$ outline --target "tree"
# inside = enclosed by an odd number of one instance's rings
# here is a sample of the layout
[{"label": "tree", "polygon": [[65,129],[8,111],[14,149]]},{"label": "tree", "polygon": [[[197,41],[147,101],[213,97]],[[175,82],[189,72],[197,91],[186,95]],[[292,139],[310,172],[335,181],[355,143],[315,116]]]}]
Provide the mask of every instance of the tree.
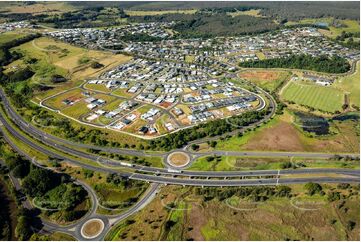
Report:
[{"label": "tree", "polygon": [[211,141],[210,144],[210,145],[213,149],[217,144],[217,141]]},{"label": "tree", "polygon": [[261,68],[283,68],[300,69],[304,69],[322,72],[333,73],[344,73],[350,70],[351,67],[348,61],[344,58],[338,56],[334,56],[330,58],[324,55],[314,57],[310,55],[291,55],[293,56],[279,58],[260,60],[255,60],[243,62],[238,65],[242,67]]},{"label": "tree", "polygon": [[31,197],[41,196],[45,194],[46,192],[59,185],[60,183],[60,176],[59,176],[53,172],[45,169],[41,169],[36,167],[32,167],[29,174],[23,179],[23,189],[25,193]]},{"label": "tree", "polygon": [[287,186],[281,185],[282,186],[277,186],[276,189],[276,195],[280,197],[290,197],[291,195],[292,188],[291,190],[291,188]]},{"label": "tree", "polygon": [[13,169],[12,172],[14,176],[14,177],[19,178],[23,178],[28,175],[29,171],[30,171],[30,167],[28,162],[22,162]]},{"label": "tree", "polygon": [[356,222],[355,222],[351,220],[348,221],[346,226],[347,230],[351,231],[355,228]]},{"label": "tree", "polygon": [[335,201],[340,199],[340,194],[341,193],[337,192],[331,191],[333,192],[329,192],[327,195],[327,200],[331,202]]},{"label": "tree", "polygon": [[317,183],[309,182],[310,183],[306,183],[304,187],[307,191],[308,194],[312,196],[313,195],[317,193],[320,193],[322,191],[322,187],[321,185]]},{"label": "tree", "polygon": [[95,69],[102,68],[104,65],[96,61],[93,61],[90,66],[91,66],[91,68]]},{"label": "tree", "polygon": [[17,222],[16,228],[15,230],[15,234],[18,239],[18,240],[23,241],[30,240],[28,239],[32,236],[33,232],[31,229],[31,222],[29,217],[25,216],[19,216]]}]

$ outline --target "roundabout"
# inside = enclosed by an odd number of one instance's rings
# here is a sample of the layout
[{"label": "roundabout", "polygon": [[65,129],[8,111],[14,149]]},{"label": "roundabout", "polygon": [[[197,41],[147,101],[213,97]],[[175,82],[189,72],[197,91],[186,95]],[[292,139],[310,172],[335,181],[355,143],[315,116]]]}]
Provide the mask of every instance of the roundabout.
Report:
[{"label": "roundabout", "polygon": [[99,236],[103,231],[105,226],[104,227],[104,222],[100,219],[94,218],[96,219],[91,219],[85,222],[81,228],[81,236],[85,238],[86,239],[93,239]]},{"label": "roundabout", "polygon": [[174,168],[182,168],[186,166],[190,163],[191,159],[189,155],[187,153],[179,151],[177,151],[168,155],[166,159],[167,164]]}]

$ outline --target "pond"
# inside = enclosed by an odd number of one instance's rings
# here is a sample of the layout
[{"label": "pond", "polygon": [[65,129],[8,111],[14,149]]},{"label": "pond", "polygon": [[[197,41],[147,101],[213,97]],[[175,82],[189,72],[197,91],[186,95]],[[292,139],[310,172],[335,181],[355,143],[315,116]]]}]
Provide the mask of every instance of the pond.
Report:
[{"label": "pond", "polygon": [[322,117],[306,113],[300,112],[295,112],[295,124],[301,127],[303,131],[313,133],[317,135],[325,135],[329,134],[329,124],[328,120]]}]

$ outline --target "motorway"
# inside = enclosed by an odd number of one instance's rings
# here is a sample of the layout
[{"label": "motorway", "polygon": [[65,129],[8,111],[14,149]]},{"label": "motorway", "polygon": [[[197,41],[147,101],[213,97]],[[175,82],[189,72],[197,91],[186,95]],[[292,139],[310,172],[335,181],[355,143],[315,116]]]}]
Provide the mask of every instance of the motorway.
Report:
[{"label": "motorway", "polygon": [[[166,184],[196,185],[203,186],[212,185],[225,186],[230,185],[234,186],[239,185],[250,185],[250,178],[247,182],[240,180],[231,180],[218,181],[220,180],[181,179],[173,177],[179,175],[190,178],[199,177],[220,177],[224,178],[254,176],[265,176],[286,175],[292,171],[292,174],[303,173],[322,173],[321,171],[313,169],[309,169],[283,170],[280,172],[276,170],[260,171],[190,171],[184,170],[176,173],[172,170],[162,168],[150,167],[126,163],[100,157],[96,155],[83,152],[69,147],[69,146],[80,145],[82,148],[109,149],[108,151],[116,150],[122,154],[140,156],[149,155],[166,157],[170,152],[160,153],[147,153],[134,150],[107,148],[76,143],[51,135],[47,134],[28,123],[13,109],[2,89],[0,89],[0,97],[4,104],[6,110],[12,120],[26,133],[37,139],[42,143],[62,152],[67,154],[96,162],[100,167],[83,163],[75,159],[70,159],[67,157],[63,156],[33,142],[28,138],[24,136],[11,126],[5,118],[0,116],[0,121],[13,136],[37,150],[51,157],[57,158],[93,170],[108,172],[116,172],[114,168],[130,168],[137,172],[141,171],[141,173],[132,173],[122,172],[122,175],[133,179]],[[334,154],[299,153],[281,152],[276,153],[262,152],[242,152],[220,151],[214,151],[201,154],[197,153],[196,154],[190,153],[190,156],[213,155],[252,156],[285,156],[319,157],[328,158],[334,156]],[[263,182],[255,181],[252,185],[258,185]],[[168,175],[163,178],[158,175]],[[355,156],[355,154],[347,154],[351,156]],[[11,142],[8,137],[7,142]],[[152,173],[150,175],[143,173]]]},{"label": "motorway", "polygon": [[[116,148],[97,146],[69,141],[47,133],[35,127],[26,121],[14,110],[2,89],[0,89],[0,95],[10,119],[25,132],[43,143],[61,150],[66,153],[77,155],[89,159],[95,160],[99,157],[93,155],[69,148],[69,147],[73,147],[85,149],[91,149],[100,150],[105,152],[125,155],[140,156],[151,156],[166,157],[172,152],[146,152],[137,150]],[[209,155],[232,156],[245,156],[270,157],[268,156],[277,157],[297,157],[320,158],[331,158],[336,154],[328,153],[316,153],[294,152],[273,152],[251,151],[220,151],[216,150],[211,152],[196,152],[188,151],[186,146],[183,150],[192,157],[199,157]],[[154,170],[141,166],[137,166],[136,169],[141,169],[147,171],[154,172]],[[358,156],[358,154],[341,154],[339,155]],[[267,117],[267,120],[275,113],[272,111]],[[207,140],[197,141],[200,142],[204,142]],[[273,100],[271,96],[269,100]],[[217,138],[216,136],[211,138]],[[259,123],[254,124],[258,125]],[[274,107],[274,103],[272,107]]]},{"label": "motorway", "polygon": [[[67,154],[74,154],[77,156],[94,161],[103,166],[98,166],[78,161],[78,160],[67,157],[50,150],[43,146],[39,145],[21,134],[9,124],[5,118],[0,115],[0,120],[13,137],[25,143],[29,146],[38,151],[51,157],[57,158],[68,162],[91,170],[100,171],[111,173],[117,172],[126,177],[133,179],[164,184],[190,185],[197,186],[239,186],[262,185],[267,185],[296,183],[312,181],[321,181],[326,182],[323,178],[311,177],[307,178],[281,179],[277,178],[271,179],[225,179],[231,177],[236,177],[243,178],[249,176],[253,177],[272,176],[277,176],[291,174],[300,174],[311,173],[315,174],[320,173],[335,173],[335,171],[329,170],[312,169],[278,170],[248,171],[226,171],[222,172],[206,171],[183,171],[180,173],[173,173],[163,168],[147,167],[142,167],[138,169],[134,166],[135,172],[120,172],[109,166],[114,162],[116,166],[121,163],[109,160],[97,157],[93,155],[71,149],[65,146],[61,146],[56,143],[50,143],[51,147],[57,148],[64,147],[61,150]],[[359,178],[352,173],[352,177],[345,177],[343,181],[339,178],[330,178],[327,182],[358,182]],[[177,175],[186,176],[190,178],[195,177],[221,177],[225,178],[224,180],[200,179],[185,179],[173,177]],[[15,145],[7,135],[3,132],[5,140],[15,149],[22,154],[24,153]],[[150,174],[134,173],[140,170],[143,172],[153,172]],[[44,139],[45,143],[49,145],[49,139]],[[160,174],[166,175],[168,176],[160,176]],[[148,169],[147,171],[140,169]]]},{"label": "motorway", "polygon": [[[217,187],[236,186],[250,186],[271,185],[298,184],[310,182],[329,183],[360,183],[360,171],[353,169],[338,169],[326,168],[304,169],[264,170],[236,171],[206,171],[172,170],[165,168],[149,167],[117,161],[101,157],[75,149],[95,149],[111,153],[135,156],[157,156],[166,159],[172,152],[147,152],[135,150],[103,147],[72,142],[49,134],[42,131],[27,122],[13,109],[4,93],[0,87],[0,97],[5,108],[6,115],[9,115],[10,121],[0,115],[0,130],[5,140],[13,149],[39,167],[47,169],[52,169],[37,163],[35,157],[31,157],[13,142],[12,138],[21,141],[33,149],[50,157],[57,158],[63,161],[95,171],[110,173],[117,173],[128,178],[152,183],[141,199],[124,213],[113,215],[101,215],[96,213],[99,203],[95,191],[87,184],[78,180],[73,181],[82,186],[88,192],[92,205],[87,214],[73,224],[62,226],[43,220],[42,232],[50,232],[57,231],[69,234],[79,240],[88,240],[81,235],[82,225],[91,219],[100,219],[104,224],[104,230],[97,236],[90,240],[102,240],[113,225],[137,212],[153,199],[162,184],[166,185],[170,184],[186,186],[213,186]],[[180,150],[187,153],[193,159],[203,156],[210,155],[229,156],[286,157],[331,158],[336,154],[320,153],[286,152],[230,151],[195,152],[189,151],[189,145]],[[272,117],[276,108],[271,103],[272,111],[264,119],[253,125],[258,125]],[[16,179],[10,177],[16,189],[20,189],[20,184]],[[27,200],[22,204],[26,207],[30,207],[31,203]],[[202,139],[192,143],[200,143],[212,139]],[[358,154],[338,154],[354,157],[358,157]],[[77,159],[77,157],[91,161],[86,163]],[[119,168],[127,168],[127,172],[119,171]],[[244,127],[233,132],[243,131]],[[213,140],[220,137],[212,137]],[[11,124],[11,120],[15,125]]]}]

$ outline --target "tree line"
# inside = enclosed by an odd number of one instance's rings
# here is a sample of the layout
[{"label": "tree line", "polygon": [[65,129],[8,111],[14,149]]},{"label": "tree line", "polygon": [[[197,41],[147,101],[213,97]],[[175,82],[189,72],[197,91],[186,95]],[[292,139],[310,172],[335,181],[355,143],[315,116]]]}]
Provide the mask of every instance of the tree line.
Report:
[{"label": "tree line", "polygon": [[281,58],[268,59],[262,60],[255,60],[243,62],[239,64],[240,67],[251,68],[280,68],[303,69],[310,70],[319,72],[334,73],[344,73],[350,70],[351,67],[349,62],[344,58],[337,56],[329,57],[325,55],[314,57],[310,55],[290,55],[292,56]]},{"label": "tree line", "polygon": [[177,132],[149,141],[149,149],[161,149],[168,150],[181,148],[190,142],[199,139],[209,137],[213,137],[227,133],[252,124],[256,122],[261,120],[269,111],[263,110],[261,111],[252,111],[246,112],[238,116],[231,117],[226,119],[215,120],[205,123],[203,123],[191,128],[181,130]]},{"label": "tree line", "polygon": [[86,210],[75,210],[75,207],[86,199],[87,193],[81,186],[74,184],[70,176],[66,174],[55,173],[55,172],[35,166],[26,159],[11,149],[0,137],[0,157],[5,161],[6,167],[1,167],[1,174],[11,174],[16,178],[21,180],[22,189],[19,191],[14,190],[14,197],[19,210],[17,218],[17,225],[15,229],[15,235],[20,240],[29,240],[34,232],[31,228],[31,226],[37,224],[38,216],[40,214],[40,210],[36,209],[29,210],[22,207],[22,203],[24,195],[28,196],[31,199],[35,198],[36,199],[42,201],[40,206],[47,208],[57,208],[61,211],[48,211],[44,213],[48,216],[54,213],[58,213],[60,212],[63,219],[68,222],[78,219],[86,213]]}]

